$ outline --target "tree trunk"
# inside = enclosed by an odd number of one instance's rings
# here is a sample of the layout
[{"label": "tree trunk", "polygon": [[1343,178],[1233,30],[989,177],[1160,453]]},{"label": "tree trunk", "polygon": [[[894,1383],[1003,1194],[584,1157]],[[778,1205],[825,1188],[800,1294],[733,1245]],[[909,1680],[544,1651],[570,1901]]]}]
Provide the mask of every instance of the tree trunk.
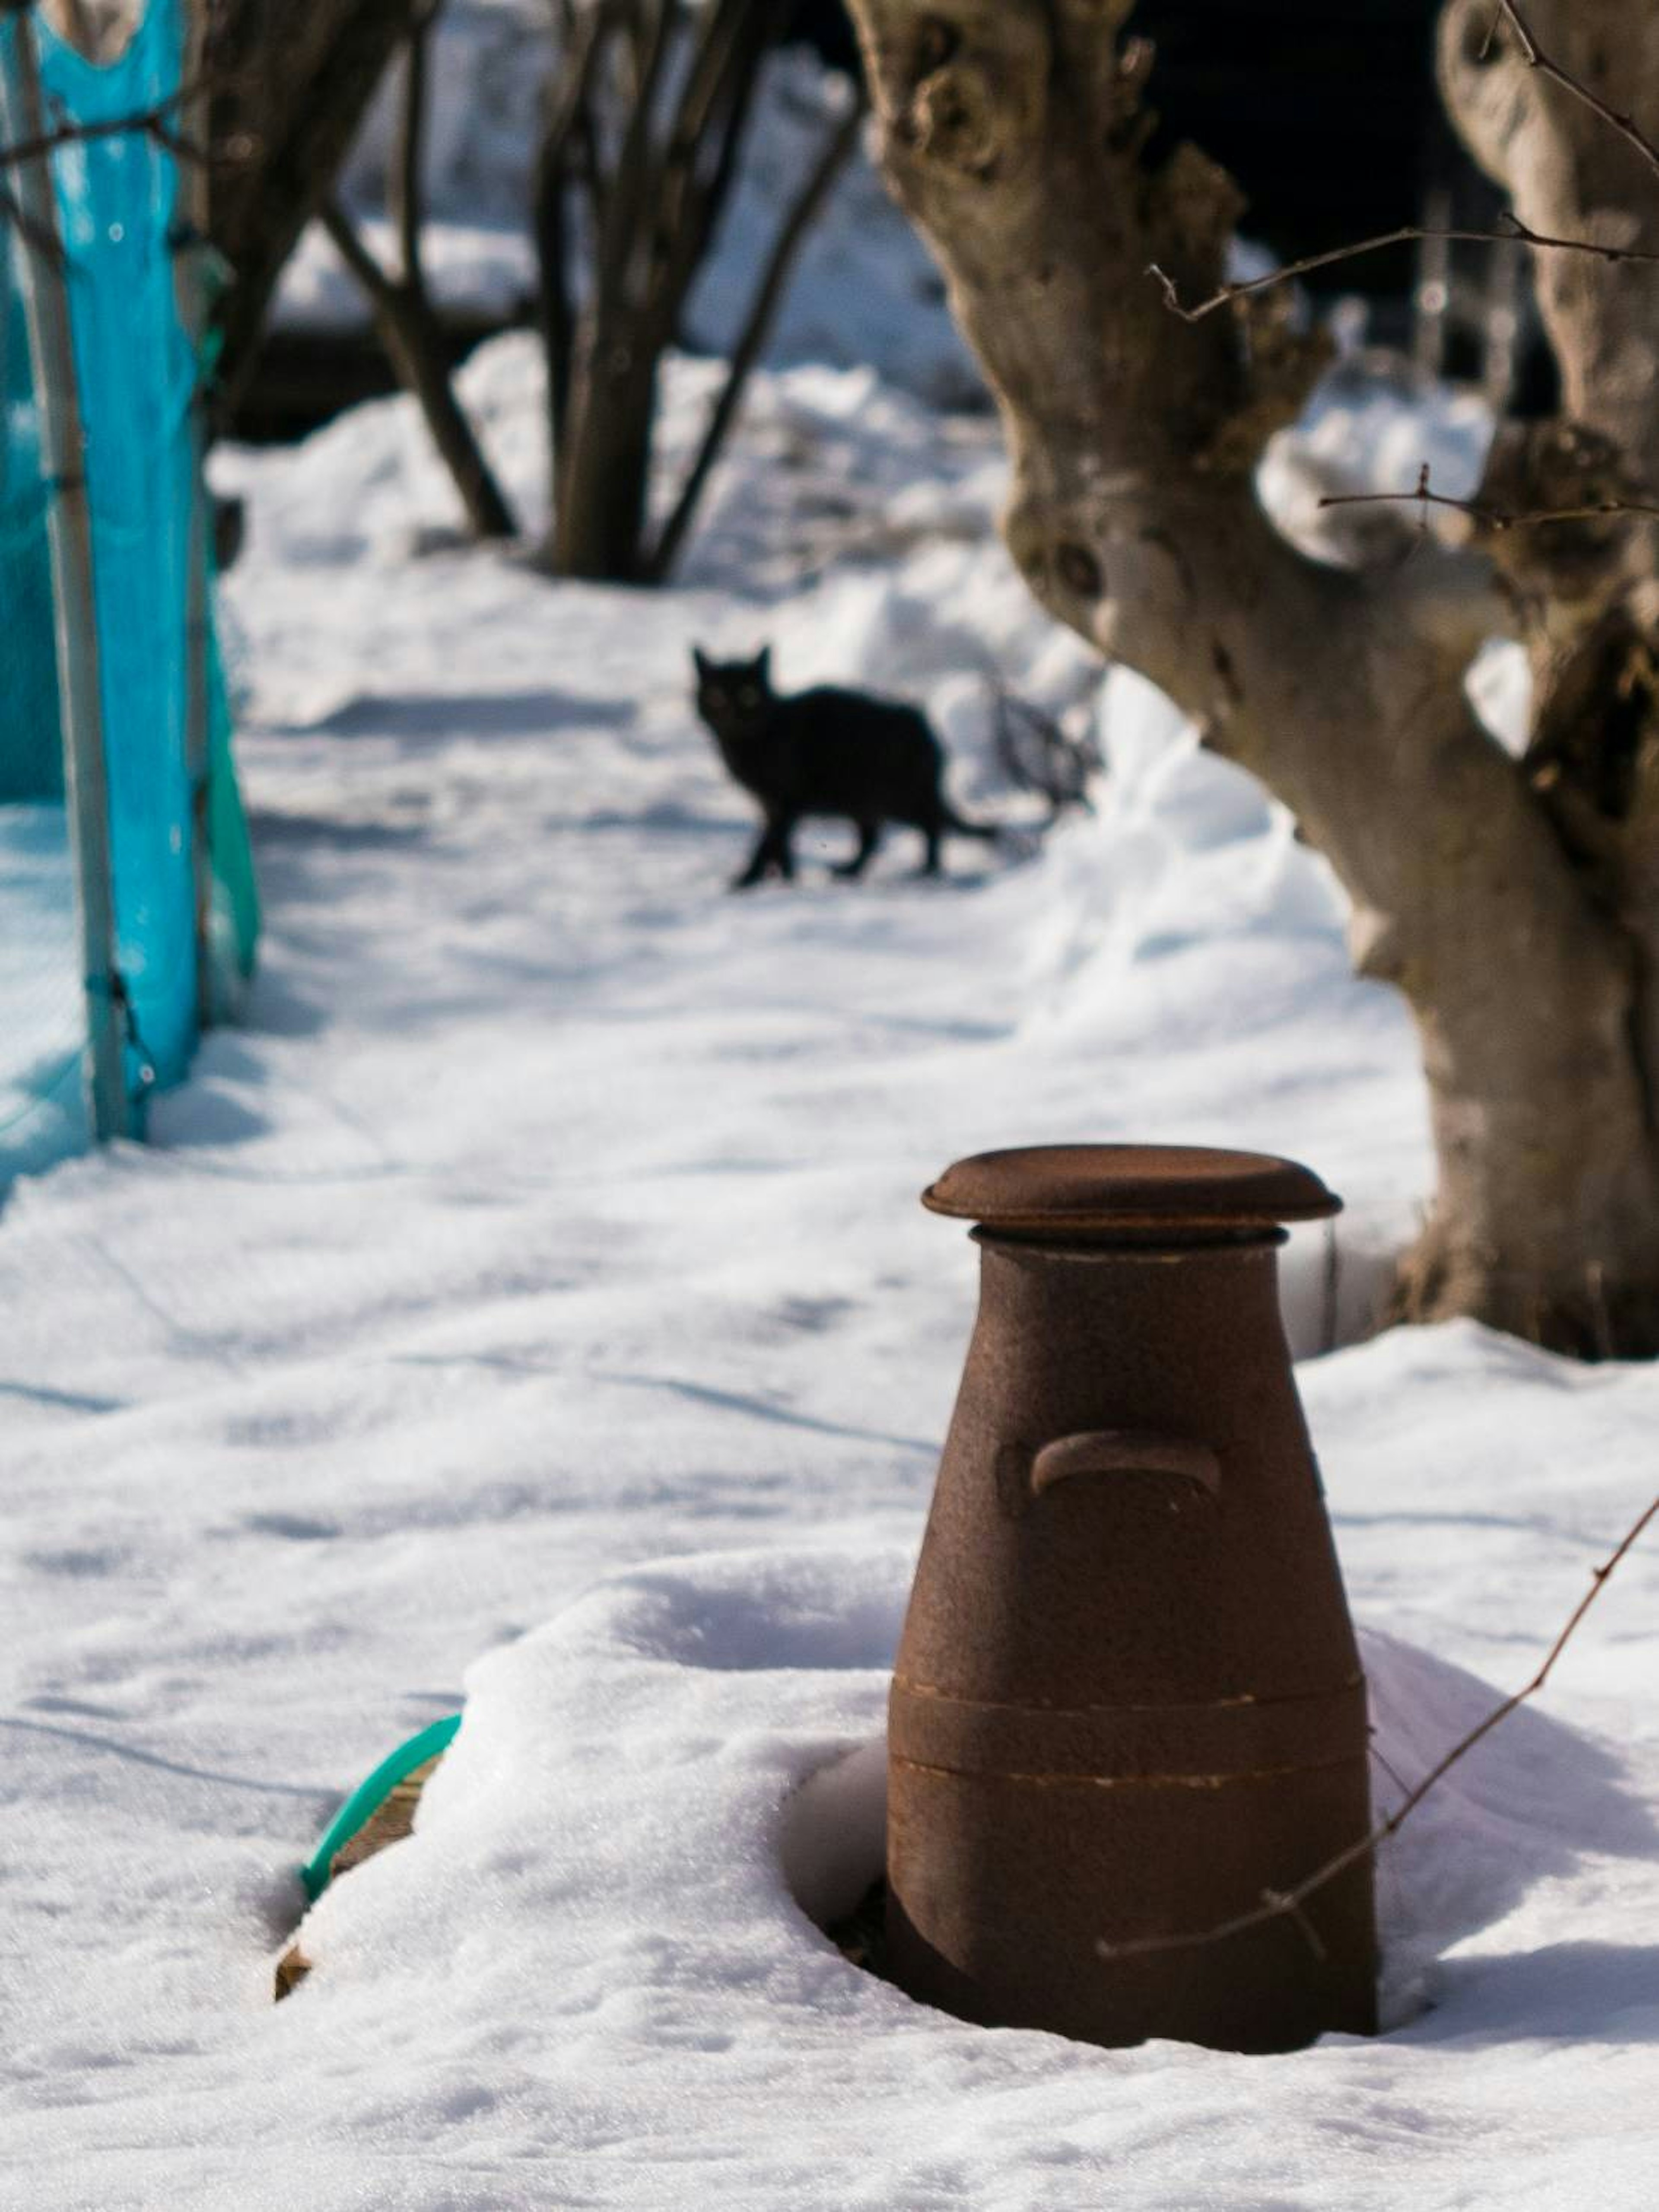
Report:
[{"label": "tree trunk", "polygon": [[270,296],[305,225],[319,210],[393,52],[408,35],[422,0],[305,0],[304,6],[270,6],[266,0],[225,0],[212,13],[203,63],[210,95],[210,141],[215,157],[210,198],[210,239],[229,265],[232,280],[214,315],[222,342],[219,370],[221,420],[232,414],[257,356]]},{"label": "tree trunk", "polygon": [[592,354],[576,364],[568,403],[563,442],[556,462],[555,512],[549,564],[556,574],[596,581],[643,582],[642,565],[657,398],[658,356],[643,347],[631,353],[612,329],[609,358],[598,360]]},{"label": "tree trunk", "polygon": [[[1628,517],[1540,527],[1495,540],[1491,548],[1532,664],[1535,707],[1525,770],[1594,904],[1621,934],[1630,978],[1624,1049],[1636,1070],[1641,1114],[1638,1154],[1654,1147],[1659,1061],[1659,531]],[[1512,26],[1494,26],[1485,0],[1449,0],[1440,23],[1440,77],[1449,111],[1478,160],[1507,191],[1521,220],[1540,235],[1659,251],[1659,161],[1645,159],[1610,118],[1617,110],[1659,124],[1659,35],[1642,0],[1533,0],[1523,9],[1536,60]],[[1590,253],[1534,249],[1534,288],[1563,381],[1563,414],[1557,422],[1510,425],[1498,434],[1484,494],[1502,507],[1554,509],[1623,495],[1654,500],[1659,483],[1659,417],[1652,368],[1659,337],[1659,270]],[[1618,1284],[1631,1273],[1591,1250],[1592,1319],[1618,1344],[1659,1341],[1648,1317],[1623,1315]],[[1613,1163],[1617,1130],[1605,1127],[1583,1160]],[[1602,1178],[1582,1163],[1578,1172],[1593,1190]],[[1559,66],[1589,99],[1551,74]],[[1647,1235],[1639,1215],[1626,1237]]]},{"label": "tree trunk", "polygon": [[1230,179],[1188,145],[1152,167],[1139,100],[1148,57],[1115,37],[1131,0],[854,0],[877,105],[886,175],[944,264],[954,309],[998,394],[1014,466],[1008,545],[1040,599],[1103,651],[1141,670],[1195,718],[1206,744],[1255,772],[1288,805],[1351,892],[1357,963],[1405,992],[1421,1036],[1441,1173],[1433,1216],[1401,1273],[1401,1310],[1423,1317],[1462,1312],[1577,1352],[1659,1349],[1659,1194],[1638,950],[1532,781],[1479,727],[1462,688],[1472,652],[1514,618],[1484,561],[1430,548],[1386,575],[1356,576],[1317,566],[1285,544],[1255,503],[1252,471],[1270,432],[1297,414],[1322,362],[1319,343],[1294,333],[1273,294],[1194,321],[1170,312],[1149,263],[1194,300],[1218,285],[1239,200]]},{"label": "tree trunk", "polygon": [[[544,558],[552,574],[641,584],[660,580],[665,563],[646,540],[660,359],[678,335],[685,301],[708,250],[734,178],[761,62],[776,25],[759,0],[716,0],[692,21],[683,21],[673,0],[655,0],[635,15],[603,1],[581,13],[568,9],[561,83],[538,155],[533,202],[553,448],[553,522]],[[609,103],[619,120],[607,157],[600,122]],[[582,283],[573,280],[572,237],[586,242]],[[690,507],[670,523],[676,547],[690,519]],[[586,220],[571,222],[571,198]]]}]

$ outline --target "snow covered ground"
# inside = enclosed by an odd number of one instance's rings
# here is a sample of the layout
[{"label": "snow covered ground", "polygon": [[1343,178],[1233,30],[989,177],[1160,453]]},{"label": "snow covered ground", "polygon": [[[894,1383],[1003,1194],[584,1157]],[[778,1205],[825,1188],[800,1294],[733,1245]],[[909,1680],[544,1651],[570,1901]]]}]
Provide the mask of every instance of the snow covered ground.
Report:
[{"label": "snow covered ground", "polygon": [[[157,1106],[155,1146],[73,1161],[17,1188],[0,1218],[0,1452],[4,1484],[0,2198],[38,2209],[934,2210],[1646,2212],[1655,2201],[1659,1977],[1659,1547],[1627,1561],[1550,1686],[1432,1797],[1382,1863],[1388,2033],[1263,2060],[1158,2044],[1114,2054],[938,2017],[848,1966],[815,1926],[877,1871],[884,1680],[974,1303],[972,1248],[915,1196],[950,1158],[997,1143],[1123,1137],[1251,1145],[1304,1157],[1350,1200],[1334,1252],[1340,1334],[1355,1334],[1428,1185],[1424,1099],[1401,1008],[1347,973],[1340,896],[1283,817],[1130,677],[1113,678],[1102,711],[1113,771],[1097,812],[1019,852],[955,847],[945,884],[915,883],[902,836],[860,887],[824,876],[727,897],[751,823],[689,710],[688,649],[772,643],[787,684],[832,675],[923,696],[951,738],[963,802],[1012,813],[987,763],[983,663],[1056,707],[1088,698],[1088,663],[1032,609],[990,532],[1002,473],[990,424],[938,421],[866,374],[805,369],[765,380],[683,587],[659,598],[545,583],[514,560],[447,544],[449,501],[404,402],[360,410],[295,453],[228,457],[252,502],[251,548],[230,581],[249,700],[244,759],[270,925],[248,1026],[209,1042],[193,1081]],[[1533,1666],[1652,1483],[1659,1370],[1573,1368],[1465,1325],[1357,1342],[1299,1370],[1372,1681],[1382,1803]],[[465,1703],[465,1720],[407,1842],[337,1885],[305,1923],[311,1978],[273,2008],[270,1966],[301,1911],[295,1870],[342,1793],[405,1735]],[[472,363],[467,396],[526,503],[540,481],[533,349],[508,339]],[[1332,1252],[1315,1233],[1286,1255],[1291,1334],[1310,1353],[1328,1333]],[[671,379],[673,439],[684,450],[712,372],[693,362]]]},{"label": "snow covered ground", "polygon": [[0,1039],[0,1194],[11,1174],[50,1160],[65,1149],[85,1141],[85,1116],[80,1093],[84,1019],[81,951],[65,813],[62,803],[0,802],[0,1006],[5,1017]]}]

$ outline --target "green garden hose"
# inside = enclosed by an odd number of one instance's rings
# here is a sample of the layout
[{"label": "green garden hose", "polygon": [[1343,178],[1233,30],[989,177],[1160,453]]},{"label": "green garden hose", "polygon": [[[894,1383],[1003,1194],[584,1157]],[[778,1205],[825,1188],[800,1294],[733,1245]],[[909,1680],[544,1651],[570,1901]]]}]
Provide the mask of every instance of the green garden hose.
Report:
[{"label": "green garden hose", "polygon": [[401,1782],[447,1748],[459,1728],[461,1715],[454,1714],[429,1724],[382,1761],[349,1796],[336,1814],[311,1858],[301,1869],[301,1877],[308,1899],[313,1902],[328,1885],[334,1857],[368,1821]]}]

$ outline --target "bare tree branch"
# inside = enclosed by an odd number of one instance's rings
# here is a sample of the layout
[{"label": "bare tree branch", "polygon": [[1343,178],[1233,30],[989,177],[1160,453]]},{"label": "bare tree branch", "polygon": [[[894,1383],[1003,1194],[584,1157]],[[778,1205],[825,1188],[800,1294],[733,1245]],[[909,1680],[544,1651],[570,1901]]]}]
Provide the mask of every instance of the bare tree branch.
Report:
[{"label": "bare tree branch", "polygon": [[673,0],[649,0],[654,9],[641,70],[641,82],[606,193],[606,207],[594,255],[594,283],[602,302],[615,306],[626,301],[628,280],[635,257],[639,214],[652,167],[647,157],[651,118],[656,88],[667,61],[674,11]]},{"label": "bare tree branch", "polygon": [[438,10],[438,0],[422,0],[411,25],[405,52],[405,73],[397,137],[388,170],[388,204],[398,243],[403,283],[418,291],[425,289],[421,258],[422,204],[422,173],[426,133],[426,87],[431,34]]},{"label": "bare tree branch", "polygon": [[1525,64],[1556,83],[1593,112],[1626,140],[1656,173],[1659,174],[1659,146],[1637,125],[1632,115],[1614,109],[1544,52],[1514,0],[1499,0],[1483,53],[1489,51],[1499,27],[1506,23],[1516,36]]},{"label": "bare tree branch", "polygon": [[753,75],[744,68],[750,53],[767,42],[770,30],[757,16],[751,0],[718,0],[702,33],[672,126],[657,184],[659,199],[674,210],[665,229],[681,229],[681,209],[693,196],[701,153],[712,137],[720,139],[706,190],[709,227],[719,216],[731,167],[730,153],[740,127],[741,115],[729,115],[723,135],[714,127],[720,109],[744,98]]},{"label": "bare tree branch", "polygon": [[[1524,244],[1537,250],[1583,253],[1615,265],[1626,263],[1659,264],[1659,252],[1540,234],[1506,210],[1502,230],[1403,226],[1389,233],[1297,259],[1255,278],[1224,284],[1191,307],[1182,303],[1175,282],[1155,263],[1146,271],[1161,284],[1168,307],[1187,322],[1198,322],[1231,301],[1264,291],[1299,276],[1400,244],[1423,241]],[[1625,138],[1655,171],[1659,173],[1659,146],[1638,126],[1631,114],[1616,110],[1544,52],[1514,0],[1498,0],[1483,52],[1488,51],[1500,27],[1507,23],[1516,38],[1524,63],[1568,92]]]},{"label": "bare tree branch", "polygon": [[318,219],[343,261],[376,307],[388,302],[397,289],[396,282],[363,244],[349,215],[337,198],[331,194],[319,205]]},{"label": "bare tree branch", "polygon": [[514,517],[453,389],[443,326],[426,285],[421,247],[422,183],[429,39],[437,12],[436,0],[419,0],[409,33],[402,106],[388,170],[387,197],[402,265],[395,276],[368,251],[336,194],[326,197],[319,210],[319,219],[343,260],[368,297],[382,343],[400,382],[419,404],[437,452],[449,472],[473,532],[484,539],[512,537],[517,530]]},{"label": "bare tree branch", "polygon": [[369,101],[418,13],[416,0],[308,0],[303,7],[273,6],[272,0],[216,0],[206,71],[212,77],[211,140],[215,147],[235,148],[242,155],[234,166],[215,166],[208,222],[212,241],[234,275],[214,307],[213,327],[220,340],[215,416],[221,424],[233,417],[258,357],[269,302],[289,255],[337,173]]},{"label": "bare tree branch", "polygon": [[801,243],[854,149],[867,112],[867,100],[860,89],[847,115],[833,131],[781,228],[731,360],[726,381],[711,414],[696,459],[645,567],[648,580],[659,581],[672,572],[711,472],[734,421],[746,384],[768,337]]},{"label": "bare tree branch", "polygon": [[1501,244],[1521,243],[1537,249],[1582,253],[1613,264],[1659,264],[1659,252],[1540,234],[1506,211],[1502,229],[1402,226],[1390,232],[1297,259],[1254,278],[1222,284],[1194,306],[1184,305],[1175,281],[1157,264],[1149,264],[1146,273],[1159,283],[1169,308],[1187,323],[1197,323],[1233,301],[1262,292],[1313,270],[1356,258],[1402,243],[1427,240]]},{"label": "bare tree branch", "polygon": [[419,279],[393,278],[367,248],[337,198],[331,195],[319,208],[318,217],[337,252],[369,300],[380,337],[399,381],[419,404],[439,454],[448,470],[473,531],[483,538],[509,538],[516,534],[516,520],[453,391],[441,323]]},{"label": "bare tree branch", "polygon": [[1317,503],[1321,508],[1392,503],[1407,503],[1444,507],[1462,512],[1493,532],[1621,515],[1659,518],[1659,503],[1613,497],[1583,504],[1553,508],[1506,510],[1431,490],[1428,462],[1421,464],[1417,486],[1409,491],[1332,495],[1322,497]]},{"label": "bare tree branch", "polygon": [[[684,490],[653,546],[647,532],[657,383],[663,353],[680,333],[686,299],[728,198],[748,125],[761,61],[777,29],[776,13],[755,0],[714,0],[694,13],[665,0],[599,0],[604,49],[580,98],[569,90],[570,61],[538,176],[536,224],[543,272],[542,318],[550,344],[550,403],[555,432],[554,519],[545,557],[555,572],[653,581],[673,558],[739,399],[758,339],[748,325],[739,337],[735,380],[718,399]],[[759,275],[749,322],[770,317],[804,224],[784,214],[779,238]],[[566,185],[585,184],[588,205],[584,235]],[[568,263],[580,252],[587,280],[576,303]],[[568,53],[569,12],[558,0]],[[830,181],[808,194],[810,214]]]},{"label": "bare tree branch", "polygon": [[572,381],[575,322],[568,269],[566,188],[574,171],[569,153],[574,142],[581,148],[596,236],[602,221],[596,136],[592,126],[592,85],[605,35],[617,11],[620,0],[599,0],[579,16],[572,0],[558,0],[562,68],[560,92],[549,113],[538,151],[532,185],[532,220],[538,271],[540,319],[548,367],[550,442],[556,460],[564,446]]},{"label": "bare tree branch", "polygon": [[130,135],[149,137],[177,157],[201,163],[228,163],[243,157],[236,151],[213,153],[170,127],[170,119],[212,88],[205,78],[196,78],[149,106],[118,117],[83,121],[65,120],[27,138],[0,145],[0,171],[52,154],[63,147],[105,141]]},{"label": "bare tree branch", "polygon": [[1653,1498],[1606,1560],[1592,1571],[1591,1583],[1564,1625],[1534,1674],[1524,1686],[1499,1703],[1443,1754],[1397,1807],[1366,1834],[1288,1891],[1267,1893],[1259,1906],[1208,1929],[1187,1934],[1135,1938],[1118,1942],[1101,1940],[1096,1947],[1100,1956],[1110,1960],[1215,1943],[1284,1917],[1301,1917],[1300,1909],[1308,1899],[1396,1833],[1437,1785],[1505,1718],[1544,1688],[1556,1663],[1617,1568],[1659,1514],[1659,1496]]},{"label": "bare tree branch", "polygon": [[[710,18],[686,84],[657,179],[653,198],[659,217],[653,242],[647,311],[658,345],[666,343],[674,333],[687,291],[718,224],[730,192],[755,88],[758,59],[771,33],[750,0],[726,0]],[[712,142],[714,154],[700,175],[701,157]]]}]

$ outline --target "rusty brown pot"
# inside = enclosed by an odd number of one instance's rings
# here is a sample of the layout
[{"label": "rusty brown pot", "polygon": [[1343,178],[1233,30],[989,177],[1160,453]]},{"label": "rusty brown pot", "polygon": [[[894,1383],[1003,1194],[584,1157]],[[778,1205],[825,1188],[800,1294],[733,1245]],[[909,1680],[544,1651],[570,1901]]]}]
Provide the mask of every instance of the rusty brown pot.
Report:
[{"label": "rusty brown pot", "polygon": [[985,2025],[1042,2027],[1110,2046],[1163,2036],[1247,2052],[1295,2049],[1327,2030],[1374,2030],[1376,1945],[1370,1860],[1362,1860],[1288,1916],[1216,1942],[1111,1958],[1101,1946],[1207,1930],[1291,1887],[1366,1832],[1370,1819],[1364,1683],[1279,1313],[1276,1257],[1285,1223],[1333,1214],[1340,1202],[1305,1168],[1256,1155],[1160,1147],[1075,1146],[987,1154],[957,1164],[924,1197],[930,1208],[981,1223],[981,1297],[899,1650],[890,1706],[889,1951],[891,1976],[915,1996]]}]

